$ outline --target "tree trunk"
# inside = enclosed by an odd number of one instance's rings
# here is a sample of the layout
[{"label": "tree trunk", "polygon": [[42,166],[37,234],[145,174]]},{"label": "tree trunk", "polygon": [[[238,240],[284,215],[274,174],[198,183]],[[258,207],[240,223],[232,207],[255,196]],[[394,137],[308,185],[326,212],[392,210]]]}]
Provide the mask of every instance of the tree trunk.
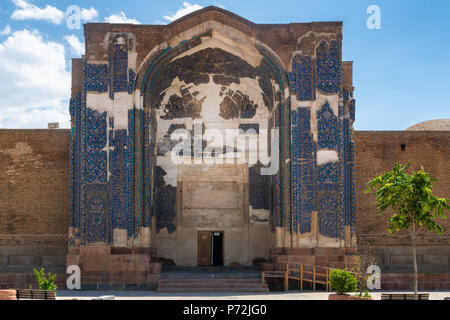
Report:
[{"label": "tree trunk", "polygon": [[414,299],[417,300],[418,300],[418,269],[417,258],[416,239],[416,227],[414,221],[412,224],[411,236],[412,238],[413,251],[413,255],[414,273]]}]

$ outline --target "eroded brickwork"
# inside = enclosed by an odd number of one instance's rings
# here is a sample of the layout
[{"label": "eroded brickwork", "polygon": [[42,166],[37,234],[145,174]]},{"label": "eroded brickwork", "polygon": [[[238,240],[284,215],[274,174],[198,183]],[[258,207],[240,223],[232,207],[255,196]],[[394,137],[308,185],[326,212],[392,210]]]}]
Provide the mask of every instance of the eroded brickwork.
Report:
[{"label": "eroded brickwork", "polygon": [[0,235],[44,236],[49,235],[67,235],[69,206],[68,199],[70,184],[68,172],[69,168],[69,130],[0,130]]},{"label": "eroded brickwork", "polygon": [[69,130],[0,130],[0,271],[29,270],[34,266],[40,265],[50,268],[64,268],[67,249],[70,183],[69,157],[70,135]]},{"label": "eroded brickwork", "polygon": [[[410,236],[406,232],[390,235],[386,230],[389,224],[386,219],[378,217],[374,205],[374,195],[364,193],[367,189],[367,182],[380,174],[392,170],[396,163],[406,164],[411,161],[411,172],[420,170],[421,166],[434,177],[439,180],[433,184],[433,191],[436,196],[450,198],[450,132],[374,132],[359,131],[355,132],[357,185],[356,190],[357,222],[359,241],[369,240],[368,236],[386,236],[377,238],[377,243],[396,244],[403,244],[403,238]],[[439,237],[441,243],[450,244],[450,219],[440,219],[440,224],[445,226],[444,237]],[[396,235],[401,236],[398,240]]]}]

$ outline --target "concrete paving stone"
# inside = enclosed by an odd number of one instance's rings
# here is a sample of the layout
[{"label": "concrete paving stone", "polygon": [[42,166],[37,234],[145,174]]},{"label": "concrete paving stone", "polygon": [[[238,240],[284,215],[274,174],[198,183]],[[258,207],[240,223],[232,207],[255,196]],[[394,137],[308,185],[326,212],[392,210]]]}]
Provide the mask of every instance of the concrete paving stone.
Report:
[{"label": "concrete paving stone", "polygon": [[[115,296],[115,300],[328,300],[329,292],[306,292],[291,291],[288,293],[281,292],[259,293],[238,293],[234,292],[220,293],[158,293],[154,291],[74,291],[62,290],[57,292],[57,300],[89,300],[103,296]],[[447,297],[450,297],[450,291],[439,291],[437,292],[430,292],[430,300],[443,300]],[[375,300],[381,300],[381,292],[370,293]],[[407,293],[404,291],[383,291],[383,293]]]}]

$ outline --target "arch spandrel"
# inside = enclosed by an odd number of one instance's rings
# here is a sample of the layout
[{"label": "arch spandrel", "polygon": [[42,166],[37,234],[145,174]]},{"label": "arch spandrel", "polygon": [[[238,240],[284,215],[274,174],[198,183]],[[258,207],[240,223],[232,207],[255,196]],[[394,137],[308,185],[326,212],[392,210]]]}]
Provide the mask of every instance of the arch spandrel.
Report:
[{"label": "arch spandrel", "polygon": [[174,49],[178,49],[182,51],[188,51],[183,47],[188,43],[195,43],[196,50],[210,46],[206,42],[215,41],[221,41],[228,46],[227,50],[231,53],[236,54],[236,51],[242,51],[251,52],[250,56],[244,58],[249,60],[253,55],[256,60],[252,64],[257,64],[262,56],[269,60],[280,73],[280,77],[284,87],[289,86],[285,70],[288,70],[281,58],[267,45],[261,42],[254,37],[247,34],[239,30],[219,22],[213,20],[209,20],[194,26],[186,30],[182,33],[176,35],[154,47],[145,57],[140,64],[137,71],[136,86],[139,92],[143,90],[142,86],[149,76],[148,72],[166,56],[168,52]]}]

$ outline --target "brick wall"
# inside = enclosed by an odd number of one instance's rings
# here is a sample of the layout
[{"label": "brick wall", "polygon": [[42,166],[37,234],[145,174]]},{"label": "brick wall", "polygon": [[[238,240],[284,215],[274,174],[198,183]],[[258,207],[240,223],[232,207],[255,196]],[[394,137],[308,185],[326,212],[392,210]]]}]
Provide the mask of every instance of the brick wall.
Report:
[{"label": "brick wall", "polygon": [[70,175],[69,148],[70,134],[69,130],[0,130],[0,270],[5,271],[28,270],[34,266],[41,265],[52,267],[60,267],[64,265],[67,243],[70,191]]},{"label": "brick wall", "polygon": [[[391,170],[396,163],[406,164],[411,160],[411,170],[418,171],[421,166],[434,177],[438,179],[434,184],[433,192],[436,196],[450,198],[450,132],[376,132],[356,131],[354,137],[356,148],[356,194],[357,216],[357,229],[358,235],[389,235],[386,231],[388,226],[387,217],[378,217],[374,205],[375,199],[373,195],[364,193],[367,188],[367,182],[376,176]],[[445,235],[450,238],[450,219],[439,221],[446,228]],[[382,241],[396,241],[391,238]],[[402,233],[403,237],[410,235],[406,233]]]},{"label": "brick wall", "polygon": [[[421,166],[433,177],[439,179],[434,184],[433,192],[436,196],[450,198],[450,132],[373,132],[357,131],[353,137],[356,144],[356,199],[358,247],[361,253],[372,256],[382,268],[382,272],[412,272],[412,256],[410,239],[408,232],[396,232],[389,234],[386,230],[389,224],[387,218],[391,212],[387,212],[384,216],[378,216],[374,204],[375,200],[374,196],[365,193],[367,182],[378,175],[391,170],[396,163],[406,164],[411,160],[411,169],[415,171],[419,170]],[[419,246],[418,255],[419,271],[430,273],[448,272],[450,264],[450,216],[447,220],[439,219],[440,223],[445,229],[444,235],[431,234],[424,232],[418,240]]]}]

